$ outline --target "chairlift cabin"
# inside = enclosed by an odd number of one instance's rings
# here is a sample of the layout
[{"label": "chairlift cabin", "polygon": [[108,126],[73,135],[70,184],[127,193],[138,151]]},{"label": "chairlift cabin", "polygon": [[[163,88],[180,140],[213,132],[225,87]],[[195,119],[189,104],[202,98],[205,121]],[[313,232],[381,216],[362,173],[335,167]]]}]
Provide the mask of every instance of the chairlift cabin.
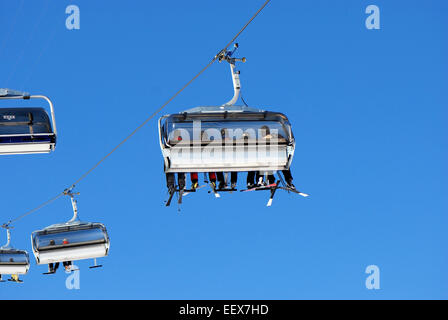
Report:
[{"label": "chairlift cabin", "polygon": [[158,121],[159,135],[159,141],[164,159],[165,173],[200,172],[276,171],[289,169],[294,154],[295,142],[290,123],[288,119],[283,113],[266,111],[246,106],[235,106],[241,88],[239,76],[239,71],[235,71],[235,61],[245,62],[245,58],[240,59],[232,58],[233,50],[219,56],[219,61],[225,60],[230,63],[234,92],[233,98],[225,104],[220,106],[209,106],[193,108],[180,113],[162,116]]},{"label": "chairlift cabin", "polygon": [[31,238],[33,252],[36,259],[37,264],[45,264],[68,261],[72,261],[88,259],[94,259],[107,256],[108,254],[110,243],[106,228],[102,223],[90,223],[77,221],[60,224],[56,224],[32,233]]},{"label": "chairlift cabin", "polygon": [[21,99],[25,100],[34,99],[43,99],[49,103],[51,118],[43,107],[6,107],[0,108],[0,155],[22,154],[45,153],[49,153],[55,149],[57,135],[55,117],[53,104],[48,97],[40,95],[30,95],[26,93],[7,89],[0,89],[0,100],[16,100]]},{"label": "chairlift cabin", "polygon": [[7,235],[8,241],[6,245],[0,248],[0,281],[3,275],[12,275],[17,277],[16,279],[12,278],[11,277],[11,281],[21,282],[18,280],[18,275],[22,275],[27,273],[30,267],[30,262],[28,253],[24,250],[13,249],[10,245],[10,231],[7,227]]},{"label": "chairlift cabin", "polygon": [[78,213],[76,201],[73,197],[73,193],[67,193],[71,198],[74,214],[72,219],[66,223],[52,225],[32,233],[31,238],[32,248],[37,264],[47,264],[60,262],[99,258],[107,256],[109,252],[110,242],[106,228],[103,224],[99,223],[82,222],[78,220]]}]

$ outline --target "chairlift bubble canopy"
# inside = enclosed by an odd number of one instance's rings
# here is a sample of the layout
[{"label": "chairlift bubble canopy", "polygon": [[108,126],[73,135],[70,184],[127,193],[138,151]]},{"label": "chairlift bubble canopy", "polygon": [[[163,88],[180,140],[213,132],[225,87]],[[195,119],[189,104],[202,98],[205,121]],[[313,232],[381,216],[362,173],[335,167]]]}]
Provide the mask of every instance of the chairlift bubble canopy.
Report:
[{"label": "chairlift bubble canopy", "polygon": [[47,101],[50,107],[51,118],[43,107],[4,107],[0,108],[0,155],[22,154],[45,153],[49,153],[55,149],[57,133],[53,104],[48,97],[40,95],[29,95],[28,93],[7,89],[0,89],[0,100],[23,99],[23,100],[36,99],[43,99]]},{"label": "chairlift bubble canopy", "polygon": [[[165,115],[159,119],[159,138],[165,165],[165,172],[210,172],[253,171],[273,171],[289,169],[293,156],[295,147],[295,141],[288,118],[282,113],[261,110],[244,106],[212,106],[210,107],[197,107],[177,114]],[[213,152],[219,151],[219,155],[210,155],[210,149],[214,147]]]},{"label": "chairlift bubble canopy", "polygon": [[6,249],[0,248],[0,275],[23,274],[27,273],[30,267],[29,254],[24,250],[10,249]]},{"label": "chairlift bubble canopy", "polygon": [[7,230],[7,242],[4,246],[0,247],[0,275],[15,275],[26,274],[30,267],[30,262],[28,253],[24,250],[20,250],[10,247],[11,239],[10,231],[9,227],[1,226]]},{"label": "chairlift bubble canopy", "polygon": [[44,229],[33,232],[31,236],[31,240],[33,252],[36,259],[37,264],[44,264],[68,261],[72,261],[88,259],[93,259],[107,256],[109,251],[110,243],[109,237],[105,226],[100,223],[94,223],[75,221],[66,223],[52,225]]}]

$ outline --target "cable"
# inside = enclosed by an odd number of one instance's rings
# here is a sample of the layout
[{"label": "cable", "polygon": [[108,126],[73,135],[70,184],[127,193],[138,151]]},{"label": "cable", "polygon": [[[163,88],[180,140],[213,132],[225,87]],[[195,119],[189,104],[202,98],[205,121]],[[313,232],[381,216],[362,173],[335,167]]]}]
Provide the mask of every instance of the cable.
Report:
[{"label": "cable", "polygon": [[95,169],[104,161],[109,157],[122,145],[127,141],[136,133],[143,127],[156,115],[161,111],[178,95],[186,88],[197,78],[209,67],[210,67],[217,58],[216,56],[198,73],[179,90],[169,99],[160,107],[152,114],[141,124],[124,139],[99,161],[82,175],[73,183],[71,185],[69,189],[72,189],[76,185],[83,180]]},{"label": "cable", "polygon": [[3,226],[9,227],[12,223],[16,222],[42,208],[46,206],[55,201],[65,194],[64,191],[56,196],[50,199],[36,207],[17,217],[8,221],[7,223],[3,224]]},{"label": "cable", "polygon": [[267,0],[258,10],[252,17],[243,27],[233,38],[226,46],[221,52],[225,51],[239,36],[247,27],[257,16],[264,8],[270,1],[271,0]]},{"label": "cable", "polygon": [[66,192],[71,190],[79,183],[83,180],[103,162],[108,158],[122,145],[126,142],[134,135],[143,127],[155,116],[160,112],[175,98],[184,90],[196,79],[212,65],[219,57],[221,53],[225,52],[228,48],[238,37],[264,8],[271,0],[266,0],[265,2],[251,18],[222,50],[204,67],[190,80],[160,107],[154,112],[141,124],[135,129],[125,138],[117,145],[107,154],[102,158],[93,166],[83,174],[63,192],[33,209],[18,217],[9,221],[10,222],[4,224],[9,226],[11,223],[16,222],[21,219],[31,214],[45,206],[53,202],[62,196],[66,194]]}]

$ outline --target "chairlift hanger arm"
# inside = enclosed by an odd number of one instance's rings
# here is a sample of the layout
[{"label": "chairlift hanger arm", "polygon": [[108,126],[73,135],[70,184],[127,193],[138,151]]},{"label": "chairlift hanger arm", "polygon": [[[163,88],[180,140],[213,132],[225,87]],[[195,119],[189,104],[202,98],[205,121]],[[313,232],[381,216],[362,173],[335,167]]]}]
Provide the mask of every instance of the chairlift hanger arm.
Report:
[{"label": "chairlift hanger arm", "polygon": [[218,56],[219,62],[226,61],[230,64],[230,68],[231,72],[234,91],[234,95],[231,100],[224,104],[223,107],[228,106],[233,106],[238,99],[240,94],[241,86],[239,75],[240,75],[240,71],[235,70],[236,66],[235,67],[236,62],[246,62],[246,58],[233,58],[232,56],[238,48],[238,43],[235,43],[233,51],[222,51]]},{"label": "chairlift hanger arm", "polygon": [[7,224],[3,224],[5,225],[0,226],[5,229],[7,233],[7,242],[4,246],[0,247],[0,249],[8,249],[10,247],[11,241],[11,235],[10,230],[12,227]]},{"label": "chairlift hanger arm", "polygon": [[71,191],[74,186],[72,188],[65,191],[64,190],[64,194],[70,197],[71,202],[73,210],[73,217],[67,222],[69,223],[74,222],[78,220],[78,214],[77,201],[74,197],[75,195],[79,195],[80,193],[78,192],[74,193]]}]

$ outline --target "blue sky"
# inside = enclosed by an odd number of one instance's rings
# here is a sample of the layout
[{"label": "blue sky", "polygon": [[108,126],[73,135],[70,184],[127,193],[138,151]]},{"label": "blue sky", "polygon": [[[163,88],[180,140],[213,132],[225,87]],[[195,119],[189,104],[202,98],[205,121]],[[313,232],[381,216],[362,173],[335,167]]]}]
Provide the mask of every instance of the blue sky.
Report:
[{"label": "blue sky", "polygon": [[[271,208],[265,208],[267,195],[259,192],[225,195],[216,200],[204,190],[186,198],[179,213],[176,206],[165,208],[165,181],[154,119],[77,187],[81,219],[106,223],[111,237],[110,256],[101,260],[105,268],[89,271],[90,262],[81,261],[81,290],[66,290],[64,273],[43,277],[46,267],[33,264],[23,286],[4,282],[0,287],[0,299],[448,299],[447,217],[448,139],[447,115],[448,57],[446,18],[447,1],[316,0],[273,1],[239,38],[241,56],[247,56],[247,63],[240,66],[243,94],[249,105],[286,113],[292,123],[297,145],[292,169],[296,186],[312,196],[306,199],[279,192]],[[230,40],[264,1],[233,1],[224,4],[211,1],[85,1],[18,0],[0,2],[0,86],[51,96],[55,104],[59,135],[57,149],[52,155],[1,156],[0,222],[21,214],[62,191],[101,158],[195,74]],[[170,114],[199,105],[222,104],[231,98],[232,90],[228,66],[216,63],[163,111]],[[31,231],[71,218],[70,200],[61,199],[16,224],[13,234],[13,245],[31,251],[29,237]],[[81,30],[65,29],[65,8],[74,3],[81,10]],[[373,263],[381,269],[381,290],[367,290],[365,268]],[[381,9],[381,30],[367,30],[365,8],[372,3]]]}]

